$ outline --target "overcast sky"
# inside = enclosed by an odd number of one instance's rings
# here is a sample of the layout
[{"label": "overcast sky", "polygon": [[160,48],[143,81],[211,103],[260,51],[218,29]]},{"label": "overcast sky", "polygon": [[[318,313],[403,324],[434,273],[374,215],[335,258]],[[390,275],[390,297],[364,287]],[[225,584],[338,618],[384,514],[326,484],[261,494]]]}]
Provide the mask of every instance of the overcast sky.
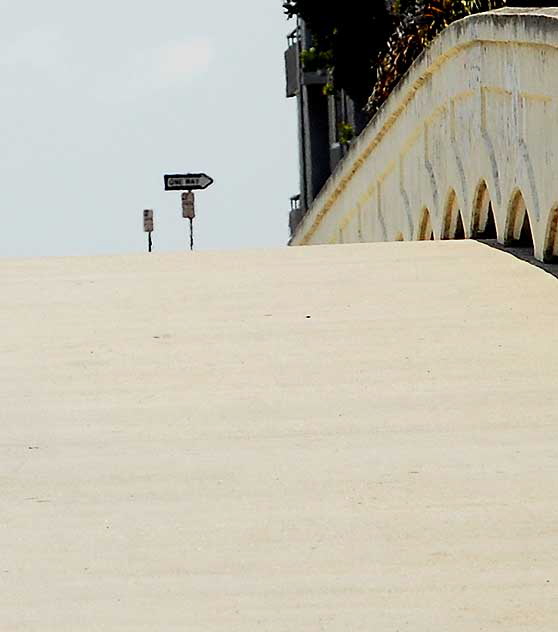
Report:
[{"label": "overcast sky", "polygon": [[285,100],[283,56],[287,33],[292,27],[282,13],[280,0],[160,0],[150,3],[128,0],[98,0],[92,4],[66,0],[0,1],[1,162],[0,175],[1,256],[65,255],[133,252],[145,249],[146,238],[142,230],[142,209],[155,208],[155,250],[180,250],[187,246],[187,221],[181,218],[180,194],[163,192],[163,173],[204,171],[216,180],[212,188],[197,194],[196,248],[215,249],[280,246],[286,243],[289,197],[298,192],[295,102]]}]

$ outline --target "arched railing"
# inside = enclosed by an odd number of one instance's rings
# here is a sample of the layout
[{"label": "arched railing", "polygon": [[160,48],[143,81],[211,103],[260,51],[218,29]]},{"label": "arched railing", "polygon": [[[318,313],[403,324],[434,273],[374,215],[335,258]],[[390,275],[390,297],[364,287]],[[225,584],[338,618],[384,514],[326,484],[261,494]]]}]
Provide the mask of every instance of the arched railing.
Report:
[{"label": "arched railing", "polygon": [[401,236],[405,239],[451,239],[462,238],[496,239],[503,244],[531,243],[538,260],[558,258],[558,124],[558,9],[508,9],[472,16],[449,26],[415,63],[339,165],[299,225],[290,244],[302,244],[393,240]]}]

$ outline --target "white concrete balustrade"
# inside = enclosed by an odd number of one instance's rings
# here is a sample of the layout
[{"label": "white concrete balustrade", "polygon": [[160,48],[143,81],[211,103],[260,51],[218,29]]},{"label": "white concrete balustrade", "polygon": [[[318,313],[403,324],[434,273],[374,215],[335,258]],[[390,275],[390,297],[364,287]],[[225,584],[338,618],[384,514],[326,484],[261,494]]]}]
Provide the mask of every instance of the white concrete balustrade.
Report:
[{"label": "white concrete balustrade", "polygon": [[503,244],[532,243],[537,259],[550,261],[558,254],[558,8],[554,9],[508,9],[476,15],[455,23],[438,36],[429,49],[418,59],[353,146],[312,205],[290,242],[294,245],[383,241],[493,237]]}]

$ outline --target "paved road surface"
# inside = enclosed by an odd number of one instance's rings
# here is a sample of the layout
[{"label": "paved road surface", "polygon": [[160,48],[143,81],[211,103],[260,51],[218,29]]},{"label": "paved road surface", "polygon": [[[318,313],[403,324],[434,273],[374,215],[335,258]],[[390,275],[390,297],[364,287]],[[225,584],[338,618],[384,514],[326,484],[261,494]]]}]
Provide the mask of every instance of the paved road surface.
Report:
[{"label": "paved road surface", "polygon": [[0,311],[0,631],[5,632],[315,632],[557,631],[558,617],[558,280],[514,257],[474,242],[429,242],[303,248],[272,251],[0,261],[2,304]]}]

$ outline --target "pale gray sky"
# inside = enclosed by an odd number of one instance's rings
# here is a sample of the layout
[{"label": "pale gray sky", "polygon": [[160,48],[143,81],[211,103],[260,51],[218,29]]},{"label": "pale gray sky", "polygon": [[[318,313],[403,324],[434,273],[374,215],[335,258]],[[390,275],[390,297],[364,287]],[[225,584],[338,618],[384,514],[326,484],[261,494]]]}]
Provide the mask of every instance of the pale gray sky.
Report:
[{"label": "pale gray sky", "polygon": [[163,173],[205,171],[216,180],[212,188],[197,195],[196,247],[210,249],[280,246],[286,243],[289,197],[298,192],[295,103],[284,98],[283,54],[286,34],[293,25],[285,20],[279,0],[160,0],[148,3],[129,0],[97,0],[94,4],[63,0],[0,1],[0,78],[2,101],[0,123],[0,216],[2,220],[1,256],[121,253],[145,250],[145,236],[142,230],[142,208],[155,208],[155,250],[162,251],[185,249],[187,242],[187,221],[181,218],[179,194],[163,192]]}]

